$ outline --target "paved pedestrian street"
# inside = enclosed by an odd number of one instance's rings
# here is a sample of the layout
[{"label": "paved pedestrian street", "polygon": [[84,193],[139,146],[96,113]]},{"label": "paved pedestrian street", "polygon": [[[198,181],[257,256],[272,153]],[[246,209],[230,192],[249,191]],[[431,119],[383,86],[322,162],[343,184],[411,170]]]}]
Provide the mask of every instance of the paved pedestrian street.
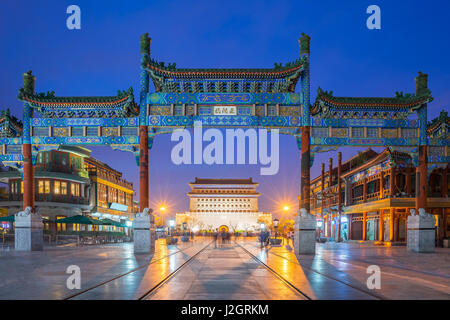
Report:
[{"label": "paved pedestrian street", "polygon": [[[0,272],[9,276],[0,278],[0,299],[132,299],[165,300],[169,299],[200,300],[216,300],[229,299],[233,300],[272,299],[304,300],[314,299],[450,299],[450,250],[436,247],[436,253],[422,254],[407,252],[405,247],[382,247],[367,243],[335,243],[317,244],[316,256],[295,256],[291,246],[284,243],[280,246],[261,248],[255,238],[243,238],[225,243],[214,242],[212,238],[197,237],[194,241],[167,246],[162,238],[157,242],[154,256],[133,254],[133,243],[77,247],[49,246],[40,252],[20,252],[3,248],[0,252]],[[81,289],[67,289],[66,281],[71,276],[66,271],[69,265],[79,266],[81,273]],[[369,289],[366,283],[369,275],[366,268],[373,265],[379,266],[381,273],[380,289]]]}]

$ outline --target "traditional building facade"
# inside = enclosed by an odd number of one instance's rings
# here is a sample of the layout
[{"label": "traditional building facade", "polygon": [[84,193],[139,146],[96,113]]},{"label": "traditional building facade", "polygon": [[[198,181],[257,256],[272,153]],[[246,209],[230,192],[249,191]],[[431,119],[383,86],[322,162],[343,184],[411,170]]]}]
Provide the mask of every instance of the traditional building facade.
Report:
[{"label": "traditional building facade", "polygon": [[[60,146],[58,150],[42,151],[37,154],[35,169],[34,197],[35,209],[46,219],[51,221],[76,215],[89,215],[102,218],[108,218],[119,221],[129,220],[137,210],[133,201],[134,193],[133,184],[123,179],[122,174],[100,161],[90,157],[90,150],[76,146]],[[23,183],[20,171],[10,167],[0,172],[0,182],[7,184],[8,193],[0,200],[0,208],[8,209],[8,215],[14,214],[22,210],[23,202]],[[58,228],[64,227],[58,224]]]},{"label": "traditional building facade", "polygon": [[118,219],[132,218],[137,211],[134,201],[134,193],[133,184],[122,178],[122,173],[112,168],[106,164],[96,159],[90,157],[85,159],[85,167],[89,174],[91,185],[90,202],[92,206],[92,210],[91,215]]},{"label": "traditional building facade", "polygon": [[258,183],[253,182],[252,178],[246,179],[205,179],[195,178],[195,182],[189,183],[192,190],[188,194],[190,201],[189,211],[176,214],[176,221],[177,225],[182,225],[185,221],[193,231],[204,230],[214,230],[231,232],[240,231],[252,231],[259,230],[261,222],[269,226],[272,222],[272,214],[260,212],[258,208],[258,197],[261,195],[256,190]]},{"label": "traditional building facade", "polygon": [[[369,149],[343,163],[339,152],[338,167],[334,167],[331,157],[327,171],[322,163],[322,174],[311,181],[311,212],[317,216],[321,235],[337,239],[339,235],[344,240],[376,240],[386,242],[405,242],[407,236],[406,223],[410,210],[415,208],[416,194],[416,166],[410,153],[402,152],[390,147],[379,153]],[[437,245],[442,245],[442,240],[450,236],[450,201],[449,197],[450,187],[450,174],[449,163],[441,163],[437,162],[428,164],[427,184],[428,188],[426,208],[429,213],[435,215],[436,221],[436,233]],[[449,117],[445,111],[428,125],[428,135],[433,138],[449,139]],[[450,155],[448,148],[445,155],[436,155],[437,159]],[[430,157],[433,157],[433,149],[430,148]]]}]

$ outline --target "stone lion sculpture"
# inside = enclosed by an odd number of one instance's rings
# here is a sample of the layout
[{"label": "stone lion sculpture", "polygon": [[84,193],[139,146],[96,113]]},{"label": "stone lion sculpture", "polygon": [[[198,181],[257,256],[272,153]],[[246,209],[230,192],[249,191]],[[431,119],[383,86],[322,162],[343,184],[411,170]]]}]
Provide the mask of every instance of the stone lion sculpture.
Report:
[{"label": "stone lion sculpture", "polygon": [[301,208],[300,211],[300,215],[301,217],[306,218],[310,216],[310,215],[305,208]]},{"label": "stone lion sculpture", "polygon": [[148,208],[144,208],[143,212],[139,213],[136,214],[137,219],[139,217],[146,217],[150,215],[153,211],[153,210]]},{"label": "stone lion sculpture", "polygon": [[30,215],[31,213],[32,215],[32,208],[29,206],[24,209],[24,210],[17,213],[17,216],[22,217],[26,217]]},{"label": "stone lion sculpture", "polygon": [[426,213],[425,209],[421,208],[419,210],[419,216],[424,217],[428,217],[429,215],[430,214]]}]

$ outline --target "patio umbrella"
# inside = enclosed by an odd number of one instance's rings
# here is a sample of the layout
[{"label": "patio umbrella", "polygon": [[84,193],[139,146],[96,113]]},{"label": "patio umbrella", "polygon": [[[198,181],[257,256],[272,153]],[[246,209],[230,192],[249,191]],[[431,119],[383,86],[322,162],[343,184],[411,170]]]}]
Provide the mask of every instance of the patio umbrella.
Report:
[{"label": "patio umbrella", "polygon": [[15,220],[15,216],[13,215],[9,215],[11,216],[1,217],[0,218],[0,222],[14,222]]},{"label": "patio umbrella", "polygon": [[101,224],[106,225],[110,225],[118,227],[127,227],[119,222],[115,221],[111,219],[105,218],[100,220]]},{"label": "patio umbrella", "polygon": [[59,219],[56,220],[56,223],[76,224],[95,225],[102,225],[102,223],[98,220],[93,219],[87,216],[80,215],[76,215],[71,217]]}]

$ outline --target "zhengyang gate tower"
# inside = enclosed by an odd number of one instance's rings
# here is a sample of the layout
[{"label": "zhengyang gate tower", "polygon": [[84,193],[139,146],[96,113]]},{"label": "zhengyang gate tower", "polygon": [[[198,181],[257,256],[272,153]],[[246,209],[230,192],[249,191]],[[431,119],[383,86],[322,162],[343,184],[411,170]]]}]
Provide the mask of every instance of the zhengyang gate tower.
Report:
[{"label": "zhengyang gate tower", "polygon": [[[23,178],[23,212],[16,214],[16,223],[24,227],[16,229],[16,250],[42,250],[42,223],[34,209],[34,167],[39,151],[57,150],[60,146],[81,145],[109,145],[114,150],[131,152],[135,155],[139,169],[139,202],[141,213],[137,215],[134,227],[136,252],[151,252],[154,248],[153,218],[149,206],[149,152],[158,134],[170,133],[174,130],[193,127],[194,121],[200,121],[203,127],[254,128],[279,129],[279,133],[291,135],[296,139],[301,155],[299,161],[301,167],[298,233],[301,241],[297,242],[295,250],[302,253],[302,241],[309,241],[309,236],[302,237],[302,232],[309,234],[315,230],[315,221],[302,228],[301,218],[310,221],[310,169],[316,153],[334,150],[341,146],[387,147],[409,154],[416,169],[416,209],[427,209],[427,178],[432,170],[449,166],[449,132],[439,137],[427,135],[427,104],[433,100],[427,85],[428,75],[420,72],[415,79],[415,93],[407,94],[396,92],[393,97],[376,98],[356,97],[336,97],[329,91],[319,89],[315,102],[310,102],[310,37],[303,33],[299,40],[299,56],[290,62],[265,69],[196,69],[178,68],[175,63],[158,62],[151,55],[151,40],[146,33],[140,37],[140,94],[136,103],[132,88],[118,92],[117,96],[73,97],[59,97],[52,90],[39,94],[35,90],[36,77],[29,71],[23,74],[23,86],[19,91],[18,98],[23,104],[23,121],[11,119],[5,112],[1,120],[1,160],[3,164],[19,169]],[[225,115],[216,113],[214,106],[232,106],[233,113]],[[149,90],[150,79],[154,83],[155,93]],[[448,130],[448,118],[443,129]]]}]

